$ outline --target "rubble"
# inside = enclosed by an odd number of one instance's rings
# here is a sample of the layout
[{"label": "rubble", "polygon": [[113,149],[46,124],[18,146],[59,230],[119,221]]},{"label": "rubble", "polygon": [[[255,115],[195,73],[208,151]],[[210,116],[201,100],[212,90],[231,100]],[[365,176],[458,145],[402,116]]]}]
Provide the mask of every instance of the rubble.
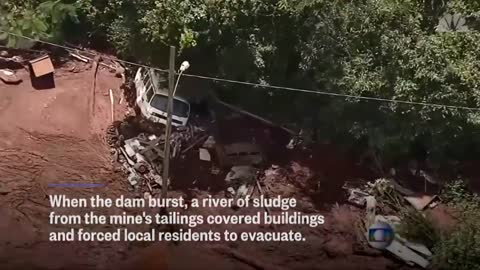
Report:
[{"label": "rubble", "polygon": [[213,136],[208,136],[207,140],[203,143],[202,147],[206,148],[211,149],[215,146],[215,140]]},{"label": "rubble", "polygon": [[200,160],[205,161],[211,161],[211,156],[208,150],[209,149],[201,148],[199,150],[199,156]]},{"label": "rubble", "polygon": [[13,69],[22,68],[25,61],[25,59],[20,56],[15,56],[9,57],[8,58],[9,54],[7,51],[2,51],[0,57],[0,65],[2,68],[5,67],[11,68]]},{"label": "rubble", "polygon": [[216,152],[219,162],[222,167],[226,167],[238,165],[257,165],[261,164],[265,160],[264,157],[263,152],[260,146],[256,144],[245,142],[236,143],[225,145],[217,145]]},{"label": "rubble", "polygon": [[[278,126],[269,121],[242,110],[240,112],[241,117],[247,119],[253,119],[269,126],[267,130],[258,131],[260,135],[268,139],[257,139],[253,131],[247,132],[248,136],[239,131],[240,136],[230,137],[218,131],[222,129],[212,110],[208,110],[211,119],[207,121],[197,115],[192,114],[188,121],[183,121],[179,124],[174,125],[170,142],[165,142],[164,130],[165,123],[154,121],[145,116],[140,106],[142,114],[138,113],[136,120],[142,133],[127,136],[118,132],[118,128],[107,129],[107,141],[119,161],[123,164],[124,170],[129,176],[129,181],[132,186],[150,185],[154,188],[158,187],[157,183],[161,178],[165,144],[170,143],[171,157],[175,162],[189,161],[194,151],[200,161],[211,162],[210,173],[215,176],[231,169],[235,172],[247,167],[248,177],[244,177],[230,174],[225,180],[227,184],[227,191],[233,196],[244,196],[254,191],[257,175],[256,169],[264,165],[266,160],[264,152],[268,147],[272,147],[270,128],[274,127],[282,131],[282,135],[286,131],[292,136],[292,131]],[[233,107],[215,98],[208,101],[209,108],[226,107],[230,112],[222,115],[222,119],[226,119],[232,112],[238,112],[239,108]],[[145,71],[138,70],[135,81],[136,97],[138,106],[138,98],[142,96],[137,90],[149,90],[144,87],[139,87],[143,80],[138,75]],[[162,130],[158,132],[154,130],[158,125],[162,125]],[[226,106],[210,106],[211,102],[220,104]],[[152,77],[155,73],[147,70],[146,72]],[[235,125],[226,125],[228,130]],[[239,129],[246,130],[243,126],[239,125]],[[268,185],[264,191],[269,192]],[[211,127],[214,122],[217,128]],[[294,140],[296,144],[299,137]],[[215,131],[214,136],[211,131]]]},{"label": "rubble", "polygon": [[287,149],[292,150],[298,148],[298,147],[303,145],[304,142],[301,134],[300,134],[293,136],[293,137],[286,146]]},{"label": "rubble", "polygon": [[[370,182],[362,188],[349,187],[349,185],[344,185],[344,189],[346,189],[349,195],[348,200],[351,203],[361,207],[366,207],[366,220],[365,222],[367,230],[364,235],[368,240],[368,227],[377,222],[387,223],[393,228],[397,228],[401,223],[401,219],[396,216],[380,215],[375,212],[378,207],[382,211],[381,206],[395,206],[400,207],[402,203],[400,199],[410,203],[416,210],[421,211],[433,202],[437,196],[402,196],[396,183],[385,179],[380,179],[374,182]],[[395,232],[393,242],[384,250],[386,250],[409,265],[417,265],[426,269],[429,266],[432,255],[431,251],[425,246],[421,244],[412,242]],[[392,204],[386,204],[378,205],[376,195],[384,199],[391,200]],[[401,191],[404,191],[401,187]]]},{"label": "rubble", "polygon": [[348,190],[349,194],[349,196],[347,200],[351,203],[360,207],[364,207],[366,204],[366,197],[370,196],[369,195],[369,194],[357,188],[353,189],[350,189]]},{"label": "rubble", "polygon": [[225,181],[228,187],[227,190],[229,193],[237,199],[242,198],[247,194],[250,185],[255,184],[256,180],[256,170],[251,166],[234,166],[226,176]]},{"label": "rubble", "polygon": [[18,78],[15,73],[14,71],[7,69],[0,69],[0,80],[7,84],[18,84],[22,82],[22,79]]},{"label": "rubble", "polygon": [[[199,144],[206,139],[207,139],[208,135],[204,135],[206,136],[201,136],[199,139],[194,142],[189,145],[191,146],[186,147],[183,151],[182,149],[182,154],[184,154]],[[202,146],[202,147],[206,148],[210,148],[209,147]],[[214,148],[212,147],[214,146],[210,147],[211,148]],[[211,135],[210,137],[212,137]]]},{"label": "rubble", "polygon": [[[114,155],[114,159],[122,164],[124,172],[128,174],[127,180],[132,187],[138,188],[141,186],[147,186],[150,193],[156,187],[162,188],[162,166],[164,155],[165,143],[166,143],[164,134],[159,135],[147,132],[142,132],[135,136],[128,139],[124,139],[124,135],[120,131],[122,124],[121,122],[114,122],[107,130],[107,142],[112,149],[112,154]],[[201,138],[206,139],[206,134],[196,134],[202,130],[196,129],[192,126],[176,130],[171,135],[170,141],[171,157],[173,160],[181,157],[183,145],[188,145],[190,141],[194,140],[195,142],[189,146],[189,149],[202,142]]]},{"label": "rubble", "polygon": [[[117,154],[118,156],[118,151],[115,149],[120,146],[119,142],[124,140],[122,135],[121,137],[118,129],[121,123],[122,122],[114,122],[107,128],[106,133],[106,141],[109,146],[114,150],[112,154]],[[118,158],[114,158],[115,162]]]}]

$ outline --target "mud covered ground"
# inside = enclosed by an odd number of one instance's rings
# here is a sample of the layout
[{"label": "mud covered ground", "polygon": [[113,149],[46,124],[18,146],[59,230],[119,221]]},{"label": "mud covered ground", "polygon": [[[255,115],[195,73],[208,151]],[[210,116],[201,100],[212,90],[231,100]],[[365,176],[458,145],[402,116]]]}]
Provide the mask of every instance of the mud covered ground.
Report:
[{"label": "mud covered ground", "polygon": [[[218,250],[233,250],[258,261],[272,269],[401,269],[403,264],[384,256],[380,253],[359,247],[354,230],[355,222],[364,211],[343,204],[344,198],[341,188],[343,181],[368,177],[368,172],[356,166],[354,162],[337,153],[334,148],[325,146],[316,150],[307,158],[299,156],[288,157],[298,162],[286,162],[282,173],[278,175],[278,183],[274,182],[272,191],[284,196],[295,196],[300,202],[299,210],[310,213],[320,213],[325,215],[326,224],[317,228],[300,227],[308,241],[299,243],[181,243],[177,245],[160,243],[147,246],[143,244],[119,242],[113,243],[48,243],[48,231],[60,229],[48,223],[49,204],[48,195],[53,194],[88,197],[96,194],[113,198],[129,193],[126,179],[112,164],[104,138],[104,131],[110,123],[110,105],[108,90],[113,88],[116,100],[116,119],[123,118],[127,108],[123,105],[119,105],[121,80],[108,71],[100,68],[97,78],[94,116],[88,114],[93,75],[91,71],[71,72],[66,68],[58,68],[56,75],[56,89],[36,90],[32,88],[26,70],[18,73],[25,81],[17,86],[0,84],[0,269],[100,269],[199,269],[256,269],[239,259]],[[192,185],[185,189],[172,191],[169,196],[189,196],[204,197],[209,195],[207,186],[196,187],[192,180],[182,179],[185,183],[191,181]],[[70,188],[48,187],[51,183],[97,183],[106,185],[100,188]],[[270,230],[261,226],[239,225],[232,227],[218,226],[215,230],[231,229],[235,231]],[[210,213],[233,214],[233,209],[196,209]],[[112,208],[102,210],[104,214],[121,213],[123,209]],[[209,175],[199,175],[203,183],[210,181]],[[112,230],[108,225],[94,229],[101,230]],[[289,226],[285,225],[276,229],[288,230]],[[306,192],[306,182],[313,183]],[[252,212],[252,209],[243,209],[239,211]],[[212,195],[222,197],[223,192]]]}]

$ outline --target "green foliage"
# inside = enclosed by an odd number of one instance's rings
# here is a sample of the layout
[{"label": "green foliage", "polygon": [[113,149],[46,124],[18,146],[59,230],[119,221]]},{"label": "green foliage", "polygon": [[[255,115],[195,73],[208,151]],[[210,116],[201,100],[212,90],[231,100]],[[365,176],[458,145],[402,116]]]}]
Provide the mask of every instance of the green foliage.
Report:
[{"label": "green foliage", "polygon": [[447,185],[445,189],[442,193],[442,200],[446,201],[457,213],[458,217],[458,223],[456,229],[449,233],[441,235],[434,248],[434,264],[441,270],[458,270],[477,269],[480,264],[480,247],[478,244],[480,240],[480,198],[475,194],[470,193],[465,182],[458,180]]},{"label": "green foliage", "polygon": [[[76,5],[72,4],[66,4],[59,0],[51,1],[32,1],[22,2],[8,1],[0,5],[0,30],[4,30],[15,34],[30,37],[36,39],[46,39],[51,40],[58,36],[61,32],[62,23],[67,19],[71,19],[77,22]],[[26,42],[26,40],[20,37],[4,33],[0,36],[0,40],[6,40],[6,45],[10,47],[21,47],[30,46],[32,42]]]},{"label": "green foliage", "polygon": [[456,180],[446,184],[443,191],[442,190],[441,199],[444,201],[455,205],[456,204],[460,203],[466,200],[470,200],[471,196],[471,195],[468,190],[466,182],[462,180]]},{"label": "green foliage", "polygon": [[217,64],[216,71],[218,75],[241,79],[258,80],[267,78],[274,70],[269,71],[270,67],[281,67],[286,64],[278,61],[279,51],[288,45],[285,41],[283,36],[293,29],[294,25],[289,22],[288,12],[283,9],[273,1],[246,1],[240,0],[228,1],[184,0],[160,0],[132,1],[112,0],[102,1],[82,0],[82,15],[90,22],[92,36],[104,32],[106,37],[121,54],[128,57],[132,56],[148,62],[152,61],[148,56],[144,56],[137,47],[140,42],[143,51],[174,45],[182,51],[200,46],[209,61]]},{"label": "green foliage", "polygon": [[469,217],[461,222],[457,229],[448,235],[444,235],[437,243],[433,251],[435,255],[434,259],[434,263],[437,267],[437,269],[444,270],[464,270],[477,269],[480,264],[480,247],[478,244],[480,240],[480,218],[477,213],[477,216]]},{"label": "green foliage", "polygon": [[480,197],[476,194],[470,192],[466,181],[462,180],[458,180],[447,183],[447,184],[441,194],[441,199],[448,204],[453,207],[457,209],[462,213],[469,213],[474,210],[480,210]]},{"label": "green foliage", "polygon": [[448,1],[448,10],[451,12],[458,12],[464,14],[468,17],[473,17],[480,18],[480,2],[476,1],[466,0],[451,0],[453,1]]},{"label": "green foliage", "polygon": [[431,248],[436,244],[440,236],[440,232],[434,227],[430,218],[424,215],[424,213],[415,209],[408,204],[401,194],[396,189],[392,182],[386,179],[379,179],[372,183],[367,184],[366,192],[375,197],[377,207],[382,212],[379,214],[387,215],[393,212],[401,221],[397,229],[399,234],[404,238],[417,243],[421,243]]},{"label": "green foliage", "polygon": [[201,24],[205,11],[204,1],[196,0],[185,1],[181,0],[134,0],[130,1],[118,0],[95,1],[91,0],[81,0],[79,3],[81,12],[90,33],[90,38],[105,39],[109,41],[122,56],[133,57],[149,62],[153,61],[151,55],[156,51],[163,49],[168,45],[176,45],[180,50],[195,46],[198,33],[191,27],[195,24]]},{"label": "green foliage", "polygon": [[[479,97],[474,94],[480,81],[477,60],[480,54],[477,44],[480,40],[480,35],[474,32],[462,33],[432,33],[431,28],[425,28],[423,9],[418,1],[367,1],[357,4],[349,3],[344,5],[337,3],[328,4],[317,0],[311,11],[316,17],[307,28],[312,30],[307,36],[302,50],[304,60],[302,64],[305,70],[315,70],[315,80],[320,84],[319,88],[347,94],[441,104],[454,104],[464,106],[479,107]],[[372,102],[352,99],[343,105],[344,109],[338,112],[339,102],[333,102],[331,111],[336,115],[343,126],[342,130],[355,138],[367,138],[368,144],[389,159],[403,158],[411,145],[420,139],[427,149],[429,157],[443,163],[448,158],[461,158],[467,152],[478,149],[478,141],[470,139],[475,137],[478,113],[469,114],[462,110],[447,108]],[[463,144],[468,141],[477,146],[469,149]],[[332,137],[338,136],[333,132]]]},{"label": "green foliage", "polygon": [[431,219],[423,213],[415,209],[411,208],[408,208],[403,210],[400,216],[401,222],[398,233],[403,237],[407,239],[416,243],[420,243],[425,245],[426,247],[431,248],[435,246],[438,242],[440,238],[441,233],[435,227]]},{"label": "green foliage", "polygon": [[153,4],[153,9],[142,11],[144,15],[141,20],[142,26],[141,33],[152,42],[171,42],[182,49],[195,46],[196,42],[195,38],[199,34],[191,28],[195,23],[199,23],[205,19],[205,10],[206,6],[204,1],[192,0],[188,1],[180,0],[172,0],[168,1],[155,1]]},{"label": "green foliage", "polygon": [[460,180],[452,182],[446,185],[440,196],[442,201],[448,204],[454,213],[456,220],[455,228],[442,228],[435,225],[433,219],[427,214],[412,208],[395,190],[392,184],[384,179],[380,179],[375,182],[368,185],[367,192],[375,197],[383,215],[388,208],[400,217],[401,222],[397,228],[400,236],[411,241],[423,244],[432,250],[434,255],[433,259],[434,269],[447,270],[459,270],[476,269],[480,263],[480,248],[478,244],[480,240],[480,197],[469,192],[466,183]]},{"label": "green foliage", "polygon": [[[89,26],[90,38],[108,40],[120,54],[140,61],[161,64],[168,62],[164,56],[167,45],[176,45],[200,72],[233,79],[325,91],[350,95],[358,95],[425,103],[452,104],[470,107],[480,107],[480,67],[477,62],[480,57],[480,33],[473,31],[461,33],[455,32],[436,33],[435,29],[441,17],[448,13],[462,14],[470,28],[480,9],[476,1],[458,0],[441,1],[397,0],[334,1],[320,0],[253,0],[249,1],[237,0],[222,1],[210,0],[109,0],[102,1],[83,0],[80,3],[83,22]],[[360,141],[380,155],[386,163],[409,158],[414,154],[409,150],[414,145],[422,145],[431,162],[441,164],[453,159],[467,159],[480,153],[480,138],[478,134],[479,112],[448,108],[347,99],[281,91],[268,92],[242,86],[222,85],[221,97],[235,102],[249,110],[262,114],[284,124],[294,124],[305,129],[319,129],[322,138],[355,144]]]}]

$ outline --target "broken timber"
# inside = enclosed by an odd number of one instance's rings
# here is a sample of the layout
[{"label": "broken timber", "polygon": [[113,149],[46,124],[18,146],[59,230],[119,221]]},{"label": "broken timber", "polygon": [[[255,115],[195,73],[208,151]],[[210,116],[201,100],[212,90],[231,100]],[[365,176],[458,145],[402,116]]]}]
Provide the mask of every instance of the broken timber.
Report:
[{"label": "broken timber", "polygon": [[68,54],[74,58],[82,62],[87,63],[89,62],[89,59],[79,54],[76,54],[71,52]]},{"label": "broken timber", "polygon": [[114,110],[114,101],[113,90],[111,89],[109,89],[110,100],[111,104],[111,119],[112,123],[113,123],[115,119]]}]

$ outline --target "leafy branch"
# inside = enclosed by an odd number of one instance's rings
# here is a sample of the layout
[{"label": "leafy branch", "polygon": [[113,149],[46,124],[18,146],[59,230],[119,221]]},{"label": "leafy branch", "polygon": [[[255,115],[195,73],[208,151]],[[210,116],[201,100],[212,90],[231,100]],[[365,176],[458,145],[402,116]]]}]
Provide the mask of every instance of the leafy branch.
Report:
[{"label": "leafy branch", "polygon": [[[76,4],[66,4],[59,0],[45,1],[34,7],[27,5],[22,8],[6,9],[13,6],[6,3],[1,6],[0,13],[0,29],[20,36],[25,36],[37,39],[51,39],[56,37],[60,33],[62,24],[66,19],[71,19],[75,22],[78,22],[77,14],[76,12],[77,8]],[[26,40],[20,37],[6,33],[0,33],[0,42],[4,41],[8,47],[16,47],[31,46],[32,42],[26,42]]]}]

